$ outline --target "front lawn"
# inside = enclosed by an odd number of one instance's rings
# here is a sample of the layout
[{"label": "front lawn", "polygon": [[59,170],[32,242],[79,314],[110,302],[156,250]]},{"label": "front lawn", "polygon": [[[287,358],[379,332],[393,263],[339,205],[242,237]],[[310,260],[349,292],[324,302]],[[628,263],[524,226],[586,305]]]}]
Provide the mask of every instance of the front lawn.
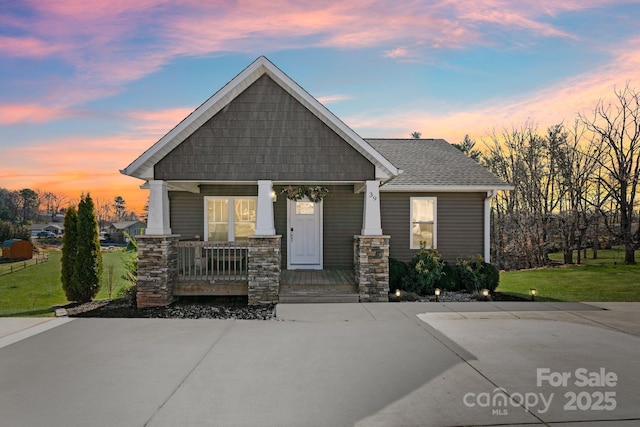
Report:
[{"label": "front lawn", "polygon": [[[529,298],[529,290],[535,287],[538,295],[536,299],[542,301],[560,301],[593,302],[620,301],[635,302],[640,301],[640,264],[634,265],[627,265],[621,264],[624,259],[624,253],[621,248],[598,251],[598,260],[593,260],[591,250],[587,251],[587,259],[582,260],[582,265],[565,266],[528,270],[502,272],[500,278],[500,284],[496,291],[508,294]],[[563,254],[551,254],[551,258],[556,261],[561,261]],[[636,251],[636,259],[640,263],[640,251]]]},{"label": "front lawn", "polygon": [[[60,264],[61,252],[53,251],[49,253],[49,261],[28,267],[22,270],[13,273],[0,276],[0,316],[52,316],[51,306],[68,304],[60,280]],[[104,268],[102,285],[96,299],[105,299],[109,298],[108,283],[108,266],[113,265],[112,299],[116,297],[118,290],[130,284],[121,277],[125,272],[124,264],[130,253],[123,250],[116,250],[108,253],[103,253],[103,262]]]}]

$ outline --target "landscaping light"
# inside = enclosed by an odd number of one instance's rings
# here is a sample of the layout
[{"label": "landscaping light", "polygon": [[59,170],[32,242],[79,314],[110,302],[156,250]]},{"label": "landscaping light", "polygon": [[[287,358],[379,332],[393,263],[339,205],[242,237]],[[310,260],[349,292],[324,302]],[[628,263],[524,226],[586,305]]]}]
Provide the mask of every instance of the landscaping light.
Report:
[{"label": "landscaping light", "polygon": [[531,300],[534,301],[535,301],[535,296],[537,292],[538,291],[534,288],[531,288],[530,290]]},{"label": "landscaping light", "polygon": [[436,302],[439,302],[439,297],[441,293],[441,290],[439,288],[435,288],[434,293],[436,298]]},{"label": "landscaping light", "polygon": [[490,293],[488,289],[482,289],[481,294],[482,292],[482,296],[486,299],[485,300],[488,298],[489,294]]},{"label": "landscaping light", "polygon": [[400,297],[401,295],[401,291],[398,289],[395,290],[395,295],[396,297]]}]

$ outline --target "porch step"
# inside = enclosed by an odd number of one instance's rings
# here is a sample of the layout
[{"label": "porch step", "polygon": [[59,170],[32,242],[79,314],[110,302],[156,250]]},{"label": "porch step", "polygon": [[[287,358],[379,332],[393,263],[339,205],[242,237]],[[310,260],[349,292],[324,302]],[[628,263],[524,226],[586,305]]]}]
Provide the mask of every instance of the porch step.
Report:
[{"label": "porch step", "polygon": [[279,303],[359,303],[359,295],[357,289],[357,285],[353,285],[326,286],[318,285],[281,285],[279,293]]}]

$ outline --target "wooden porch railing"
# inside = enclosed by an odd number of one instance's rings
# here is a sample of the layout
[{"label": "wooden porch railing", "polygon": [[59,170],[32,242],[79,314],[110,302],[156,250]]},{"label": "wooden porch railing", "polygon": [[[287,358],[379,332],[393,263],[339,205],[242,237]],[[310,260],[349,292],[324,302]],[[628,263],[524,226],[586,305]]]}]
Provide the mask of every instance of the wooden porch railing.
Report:
[{"label": "wooden porch railing", "polygon": [[191,282],[208,283],[248,283],[248,274],[247,263],[249,243],[245,241],[225,242],[182,241],[177,243],[178,255],[178,282],[187,283]]}]

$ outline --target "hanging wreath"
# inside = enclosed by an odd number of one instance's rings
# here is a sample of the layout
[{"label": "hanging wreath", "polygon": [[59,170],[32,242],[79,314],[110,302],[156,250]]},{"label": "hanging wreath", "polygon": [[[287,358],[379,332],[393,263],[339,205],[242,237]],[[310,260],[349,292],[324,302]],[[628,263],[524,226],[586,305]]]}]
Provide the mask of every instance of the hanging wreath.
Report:
[{"label": "hanging wreath", "polygon": [[320,203],[329,192],[329,190],[325,187],[317,185],[319,186],[296,186],[298,187],[290,186],[285,187],[281,190],[281,194],[285,194],[288,199],[296,201],[302,199],[306,197],[313,203]]}]

